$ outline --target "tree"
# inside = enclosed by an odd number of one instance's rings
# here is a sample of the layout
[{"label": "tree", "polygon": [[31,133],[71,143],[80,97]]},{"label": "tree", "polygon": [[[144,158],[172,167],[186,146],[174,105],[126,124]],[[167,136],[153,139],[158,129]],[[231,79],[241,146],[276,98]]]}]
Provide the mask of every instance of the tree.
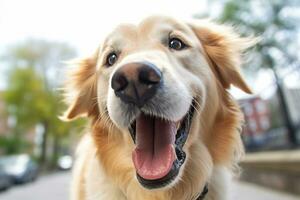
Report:
[{"label": "tree", "polygon": [[16,68],[9,72],[8,81],[8,86],[6,90],[3,94],[3,98],[6,105],[7,112],[9,116],[13,117],[14,121],[13,132],[12,139],[15,141],[12,153],[16,153],[22,149],[22,139],[24,132],[33,127],[38,122],[49,118],[51,114],[51,107],[48,101],[50,94],[45,91],[41,77],[38,76],[32,68]]},{"label": "tree", "polygon": [[60,75],[62,71],[63,65],[62,61],[65,61],[76,56],[76,52],[73,47],[69,46],[68,44],[56,42],[34,39],[28,39],[22,43],[15,44],[8,47],[6,53],[2,56],[9,69],[10,68],[13,69],[16,67],[26,67],[33,68],[42,78],[45,86],[49,89],[53,89],[61,83],[59,79],[63,78]]},{"label": "tree", "polygon": [[298,34],[297,29],[299,25],[299,19],[291,13],[296,11],[295,7],[299,8],[300,2],[293,0],[279,0],[271,1],[255,0],[251,1],[243,0],[240,1],[230,0],[225,1],[223,12],[218,16],[218,20],[224,23],[230,23],[235,25],[238,27],[242,34],[247,36],[252,35],[260,37],[260,42],[256,45],[256,49],[253,52],[251,63],[248,63],[248,70],[256,71],[260,68],[265,68],[276,69],[290,66],[295,63],[299,63],[297,50],[299,46],[295,40]]},{"label": "tree", "polygon": [[[3,57],[8,70],[7,71],[8,76],[6,81],[7,87],[3,95],[7,110],[8,115],[14,118],[16,123],[13,129],[13,133],[14,139],[20,141],[14,145],[20,148],[23,135],[26,130],[31,129],[39,123],[44,129],[43,133],[41,153],[39,160],[43,165],[46,161],[46,153],[49,136],[53,137],[54,141],[58,141],[57,138],[65,135],[77,126],[74,126],[60,122],[57,117],[64,106],[57,91],[57,87],[60,83],[59,75],[61,72],[62,65],[61,61],[69,59],[75,56],[75,52],[73,48],[63,43],[48,42],[41,40],[34,40],[30,39],[21,44],[10,46]],[[17,147],[16,152],[21,151]]]}]

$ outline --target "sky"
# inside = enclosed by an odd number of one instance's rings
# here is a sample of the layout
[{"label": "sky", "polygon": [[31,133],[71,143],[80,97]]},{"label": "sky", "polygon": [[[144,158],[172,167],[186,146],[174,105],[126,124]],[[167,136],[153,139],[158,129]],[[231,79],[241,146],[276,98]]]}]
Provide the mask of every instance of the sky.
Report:
[{"label": "sky", "polygon": [[101,41],[104,36],[118,24],[124,22],[138,22],[143,18],[152,14],[161,14],[175,16],[182,18],[186,18],[198,13],[203,12],[207,6],[206,0],[187,0],[183,1],[179,0],[128,0],[124,1],[120,0],[111,0],[107,1],[101,0],[94,1],[88,0],[20,0],[0,0],[0,45],[18,42],[30,37],[67,42],[74,46],[78,50],[79,54],[87,54],[94,50]]}]

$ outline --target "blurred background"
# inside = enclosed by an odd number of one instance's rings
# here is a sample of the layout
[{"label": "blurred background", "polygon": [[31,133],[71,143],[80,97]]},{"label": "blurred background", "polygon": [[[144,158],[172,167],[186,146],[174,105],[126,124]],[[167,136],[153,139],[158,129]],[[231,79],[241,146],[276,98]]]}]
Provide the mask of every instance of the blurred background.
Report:
[{"label": "blurred background", "polygon": [[260,0],[187,0],[183,1],[161,0],[127,1],[53,0],[49,1],[41,0],[0,0],[0,191],[0,200],[33,199],[67,199],[74,148],[87,124],[85,120],[80,120],[70,123],[64,123],[57,118],[65,108],[59,88],[64,80],[65,67],[63,61],[91,54],[101,42],[107,33],[113,29],[120,22],[136,22],[151,14],[163,14],[183,18],[211,18],[219,22],[234,25],[239,33],[245,36],[261,36],[261,42],[249,51],[243,69],[245,75],[255,94],[248,96],[234,88],[230,91],[238,101],[245,115],[246,122],[242,132],[242,136],[247,152],[245,159],[241,162],[242,170],[240,178],[236,180],[234,187],[236,199],[281,200],[289,200],[300,199],[300,50],[300,0],[274,0],[270,1]]}]

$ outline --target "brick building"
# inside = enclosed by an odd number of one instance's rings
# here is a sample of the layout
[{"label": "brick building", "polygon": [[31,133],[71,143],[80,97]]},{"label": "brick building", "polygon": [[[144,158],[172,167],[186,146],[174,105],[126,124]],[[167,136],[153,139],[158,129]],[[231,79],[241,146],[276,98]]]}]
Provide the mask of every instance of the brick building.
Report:
[{"label": "brick building", "polygon": [[259,144],[259,143],[263,142],[266,131],[269,129],[271,124],[270,119],[270,113],[269,111],[267,102],[257,96],[247,98],[241,99],[240,98],[239,103],[244,114],[245,120],[245,125],[243,128],[243,139],[246,145],[253,143]]}]

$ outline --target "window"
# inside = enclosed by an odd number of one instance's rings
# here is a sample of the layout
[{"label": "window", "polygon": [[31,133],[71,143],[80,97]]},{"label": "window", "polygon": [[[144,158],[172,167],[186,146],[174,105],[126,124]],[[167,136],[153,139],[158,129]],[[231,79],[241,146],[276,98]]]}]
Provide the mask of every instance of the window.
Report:
[{"label": "window", "polygon": [[253,104],[247,103],[244,104],[244,109],[245,113],[247,116],[251,116],[253,114],[253,110],[252,105]]},{"label": "window", "polygon": [[265,113],[267,111],[266,106],[266,105],[263,101],[259,100],[255,102],[255,106],[258,113]]},{"label": "window", "polygon": [[256,132],[257,131],[257,127],[256,120],[252,119],[249,119],[248,123],[249,127],[249,128],[252,132]]},{"label": "window", "polygon": [[263,130],[267,130],[270,126],[270,124],[269,120],[267,116],[261,116],[260,119],[260,125]]}]

